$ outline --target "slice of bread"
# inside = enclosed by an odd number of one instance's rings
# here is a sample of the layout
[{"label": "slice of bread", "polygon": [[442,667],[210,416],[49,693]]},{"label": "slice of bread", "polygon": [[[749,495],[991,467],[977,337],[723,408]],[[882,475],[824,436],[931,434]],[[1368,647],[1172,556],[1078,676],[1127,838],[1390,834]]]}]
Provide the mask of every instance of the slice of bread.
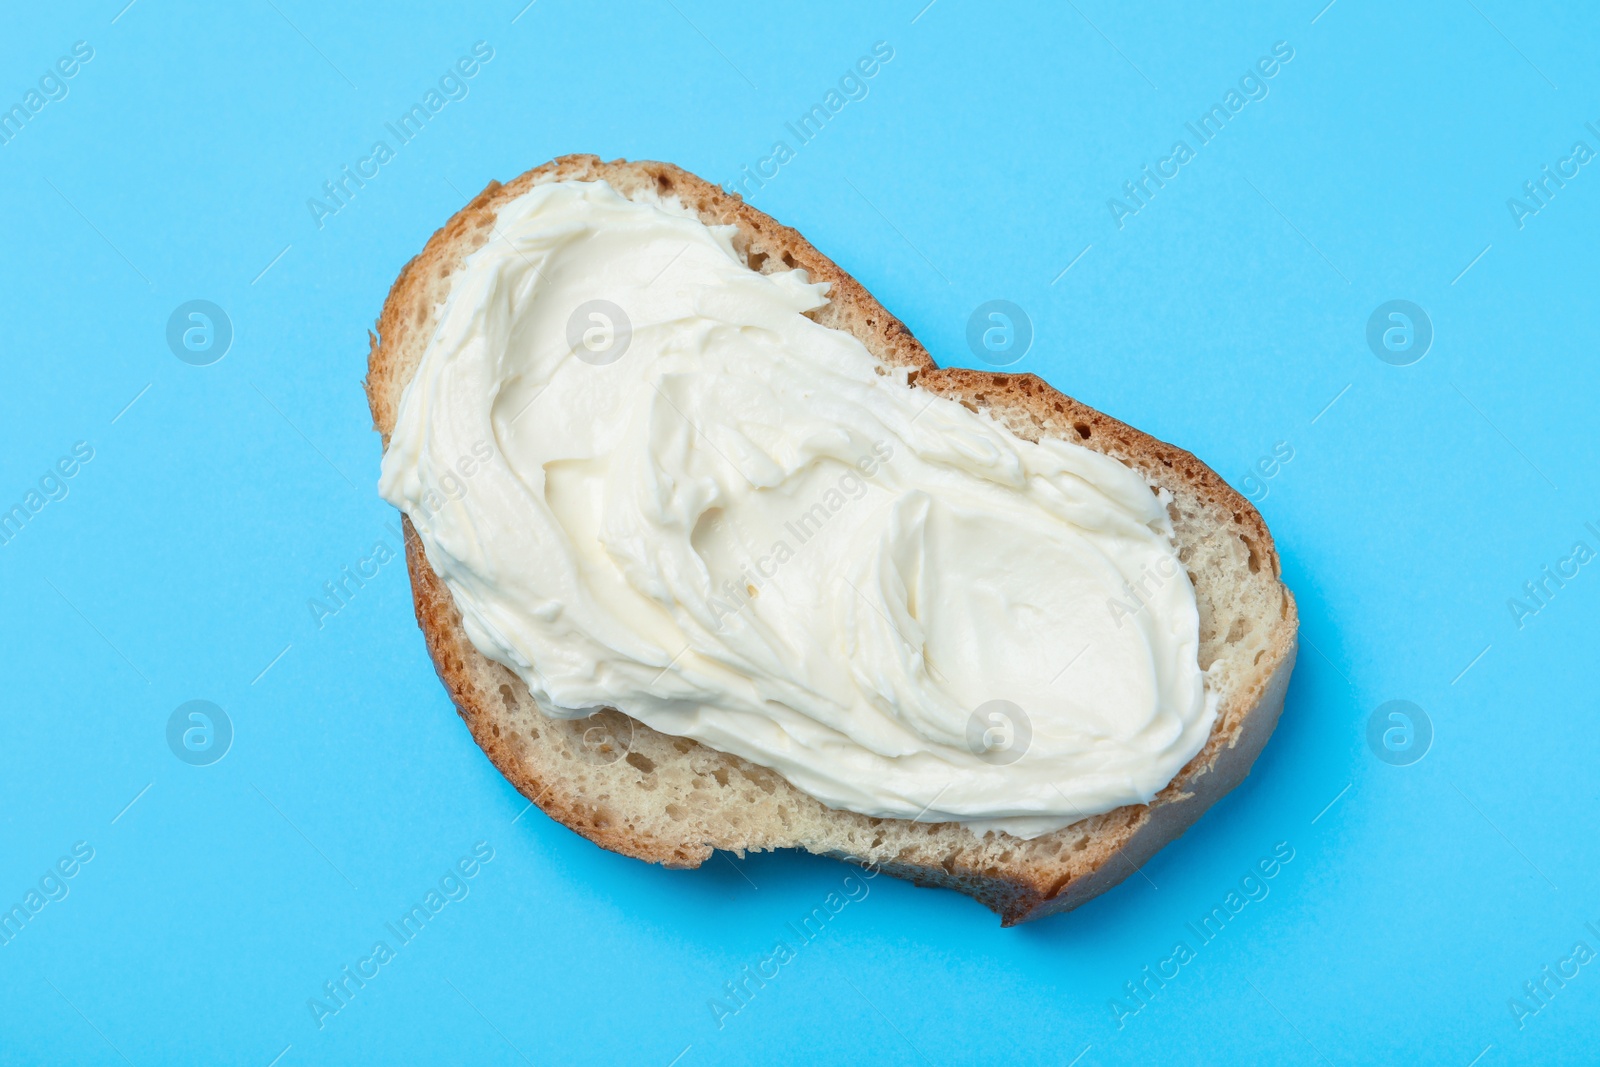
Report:
[{"label": "slice of bread", "polygon": [[556,719],[541,713],[522,680],[476,651],[462,630],[458,610],[407,523],[407,553],[417,617],[439,674],[478,744],[506,777],[547,814],[606,849],[671,867],[698,867],[718,849],[739,853],[788,847],[855,860],[923,885],[955,888],[991,907],[1008,926],[1075,907],[1123,880],[1245,777],[1279,718],[1297,647],[1296,603],[1282,583],[1274,542],[1256,509],[1199,460],[1064,395],[1034,375],[937,367],[911,333],[857,282],[795,232],[721,189],[668,163],[603,161],[574,154],[537,167],[504,186],[493,182],[434,235],[393,284],[371,342],[366,390],[376,427],[388,446],[403,390],[419,365],[456,272],[468,254],[496,237],[497,210],[538,182],[603,179],[631,200],[677,199],[708,224],[735,224],[737,247],[752,269],[768,272],[798,267],[831,284],[829,305],[810,314],[817,322],[853,334],[883,364],[911,367],[912,385],[988,412],[1025,438],[1062,437],[1115,457],[1172,494],[1171,515],[1180,556],[1195,586],[1200,622],[1200,664],[1220,693],[1218,714],[1207,743],[1151,804],[1123,807],[1028,841],[997,832],[977,834],[960,824],[884,819],[828,808],[771,771],[688,739],[661,734],[611,708],[583,720]]}]

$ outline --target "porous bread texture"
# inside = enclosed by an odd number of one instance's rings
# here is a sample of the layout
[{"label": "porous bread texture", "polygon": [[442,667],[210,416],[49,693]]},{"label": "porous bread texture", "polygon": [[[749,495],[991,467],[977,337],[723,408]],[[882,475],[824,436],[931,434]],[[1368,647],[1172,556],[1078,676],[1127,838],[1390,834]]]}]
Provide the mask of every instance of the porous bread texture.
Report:
[{"label": "porous bread texture", "polygon": [[1271,536],[1255,508],[1198,459],[1072,399],[1035,376],[937,367],[911,333],[858,283],[799,235],[741,200],[671,164],[561,156],[503,185],[492,183],[437,232],[394,282],[371,341],[366,393],[386,449],[403,390],[421,360],[456,271],[469,253],[496,237],[498,208],[539,182],[604,179],[630,200],[681,202],[708,224],[735,224],[735,247],[757,271],[805,268],[811,279],[831,282],[829,305],[809,314],[821,324],[850,332],[885,366],[909,366],[912,384],[994,416],[1024,438],[1060,437],[1116,457],[1168,492],[1176,542],[1196,593],[1200,624],[1200,664],[1219,693],[1218,715],[1206,745],[1149,805],[1125,806],[1031,840],[960,825],[877,818],[826,807],[769,770],[686,738],[663,735],[611,708],[583,721],[545,716],[517,675],[481,655],[466,638],[450,593],[431,567],[407,520],[406,549],[417,617],[439,675],[476,740],[502,774],[551,817],[607,849],[671,867],[696,868],[719,849],[737,853],[792,847],[869,864],[918,884],[958,889],[997,911],[1008,926],[1075,907],[1126,878],[1246,775],[1279,718],[1296,651],[1297,615]]}]

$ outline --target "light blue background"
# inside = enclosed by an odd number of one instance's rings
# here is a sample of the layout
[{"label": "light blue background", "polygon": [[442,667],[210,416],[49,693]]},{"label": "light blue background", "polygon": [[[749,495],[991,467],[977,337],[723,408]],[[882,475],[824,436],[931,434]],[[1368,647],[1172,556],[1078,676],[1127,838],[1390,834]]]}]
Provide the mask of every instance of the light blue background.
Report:
[{"label": "light blue background", "polygon": [[[8,10],[0,43],[0,103],[10,107],[79,39],[95,56],[0,154],[4,374],[0,397],[0,506],[11,507],[80,439],[95,456],[0,554],[5,685],[0,767],[0,904],[10,906],[80,839],[96,855],[0,954],[0,1061],[100,1063],[678,1063],[1439,1063],[1593,1062],[1600,964],[1589,964],[1519,1029],[1507,1002],[1600,924],[1594,667],[1600,569],[1589,564],[1519,630],[1506,602],[1597,525],[1595,261],[1600,165],[1590,164],[1519,230],[1505,202],[1600,123],[1600,15],[1578,2],[1534,8],[1501,0],[1170,5],[804,4],[774,13],[710,0],[362,5],[103,0]],[[1010,931],[968,898],[880,878],[721,1030],[707,1002],[843,881],[847,867],[784,853],[673,873],[608,854],[532,811],[472,744],[427,661],[400,564],[390,564],[319,630],[306,602],[384,539],[394,514],[374,493],[380,453],[361,389],[369,328],[398,269],[471,193],[567,151],[671,160],[720,183],[754,162],[878,40],[895,58],[753,200],[858,276],[944,362],[978,365],[963,341],[969,312],[996,297],[1026,308],[1037,337],[1019,369],[1198,454],[1236,485],[1281,441],[1295,450],[1261,499],[1302,612],[1302,649],[1281,726],[1248,781],[1124,885],[1071,914]],[[319,1031],[306,1005],[479,840],[496,850],[471,887]],[[480,39],[495,58],[321,230],[305,204]],[[1281,40],[1295,58],[1120,231],[1105,204]],[[1280,841],[1295,858],[1164,990],[1119,1028],[1109,1003]],[[191,768],[167,749],[166,718],[191,698],[224,706],[237,734],[221,763]],[[236,339],[214,366],[180,363],[163,338],[173,308],[200,297],[228,309]],[[1415,366],[1381,363],[1363,339],[1369,313],[1394,297],[1424,306],[1437,335]],[[1366,746],[1367,716],[1387,699],[1415,700],[1437,734],[1421,763],[1390,767]]]}]

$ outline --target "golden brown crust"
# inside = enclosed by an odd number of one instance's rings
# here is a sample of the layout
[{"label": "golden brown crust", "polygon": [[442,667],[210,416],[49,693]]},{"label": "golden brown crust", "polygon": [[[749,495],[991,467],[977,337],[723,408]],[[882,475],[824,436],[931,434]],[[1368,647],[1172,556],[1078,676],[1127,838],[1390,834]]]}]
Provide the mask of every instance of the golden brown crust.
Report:
[{"label": "golden brown crust", "polygon": [[[417,617],[439,674],[476,741],[508,780],[553,818],[609,850],[673,867],[696,867],[717,848],[801,847],[830,854],[852,853],[919,884],[957,888],[998,911],[1006,926],[1075,907],[1125,878],[1243,779],[1276,723],[1295,657],[1297,618],[1293,598],[1277,579],[1281,568],[1271,536],[1255,508],[1197,458],[1065,396],[1034,375],[938,367],[912,334],[856,281],[798,234],[733,196],[669,163],[614,161],[583,155],[560,157],[503,185],[492,183],[442,227],[403,270],[389,293],[370,346],[366,396],[386,448],[402,392],[424,345],[417,343],[448,291],[448,278],[464,255],[493,238],[497,208],[539,181],[605,179],[626,195],[676,197],[708,222],[739,226],[739,246],[756,268],[804,267],[812,279],[832,282],[831,303],[813,316],[822,324],[852,332],[883,363],[912,367],[914,384],[997,416],[1024,437],[1052,436],[1079,441],[1135,467],[1153,484],[1171,488],[1227,526],[1254,581],[1269,581],[1281,598],[1273,630],[1255,656],[1253,676],[1237,679],[1205,747],[1152,802],[1092,817],[1061,832],[993,854],[992,832],[981,840],[957,823],[925,828],[941,844],[919,845],[924,827],[827,809],[749,764],[632,723],[636,747],[647,740],[654,751],[713,755],[788,804],[824,814],[843,828],[835,840],[706,840],[689,833],[643,832],[624,816],[629,777],[614,774],[599,795],[561,787],[561,776],[539,770],[573,743],[571,722],[546,718],[535,730],[513,731],[508,714],[532,699],[510,671],[483,658],[465,637],[455,605],[407,523],[406,547]],[[688,793],[684,802],[704,801],[704,794]],[[844,850],[837,841],[861,842]]]}]

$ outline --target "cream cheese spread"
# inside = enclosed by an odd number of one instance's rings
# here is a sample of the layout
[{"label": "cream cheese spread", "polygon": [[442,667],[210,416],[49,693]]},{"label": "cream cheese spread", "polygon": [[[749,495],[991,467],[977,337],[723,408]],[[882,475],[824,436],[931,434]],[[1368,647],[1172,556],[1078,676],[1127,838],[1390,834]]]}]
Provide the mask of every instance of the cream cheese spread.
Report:
[{"label": "cream cheese spread", "polygon": [[824,804],[877,817],[960,822],[1029,838],[1125,804],[1149,802],[1203,746],[1216,715],[1216,695],[1199,665],[1196,597],[1174,547],[1166,497],[1126,465],[1074,442],[1024,440],[986,414],[908,385],[906,370],[886,372],[857,338],[808,319],[829,297],[802,269],[759,274],[734,249],[734,226],[708,226],[675,200],[630,201],[602,181],[539,184],[500,208],[492,237],[455,272],[433,335],[404,394],[382,467],[380,493],[410,517],[476,648],[520,675],[547,714],[577,718],[613,706],[663,733],[691,738],[773,770]]}]

